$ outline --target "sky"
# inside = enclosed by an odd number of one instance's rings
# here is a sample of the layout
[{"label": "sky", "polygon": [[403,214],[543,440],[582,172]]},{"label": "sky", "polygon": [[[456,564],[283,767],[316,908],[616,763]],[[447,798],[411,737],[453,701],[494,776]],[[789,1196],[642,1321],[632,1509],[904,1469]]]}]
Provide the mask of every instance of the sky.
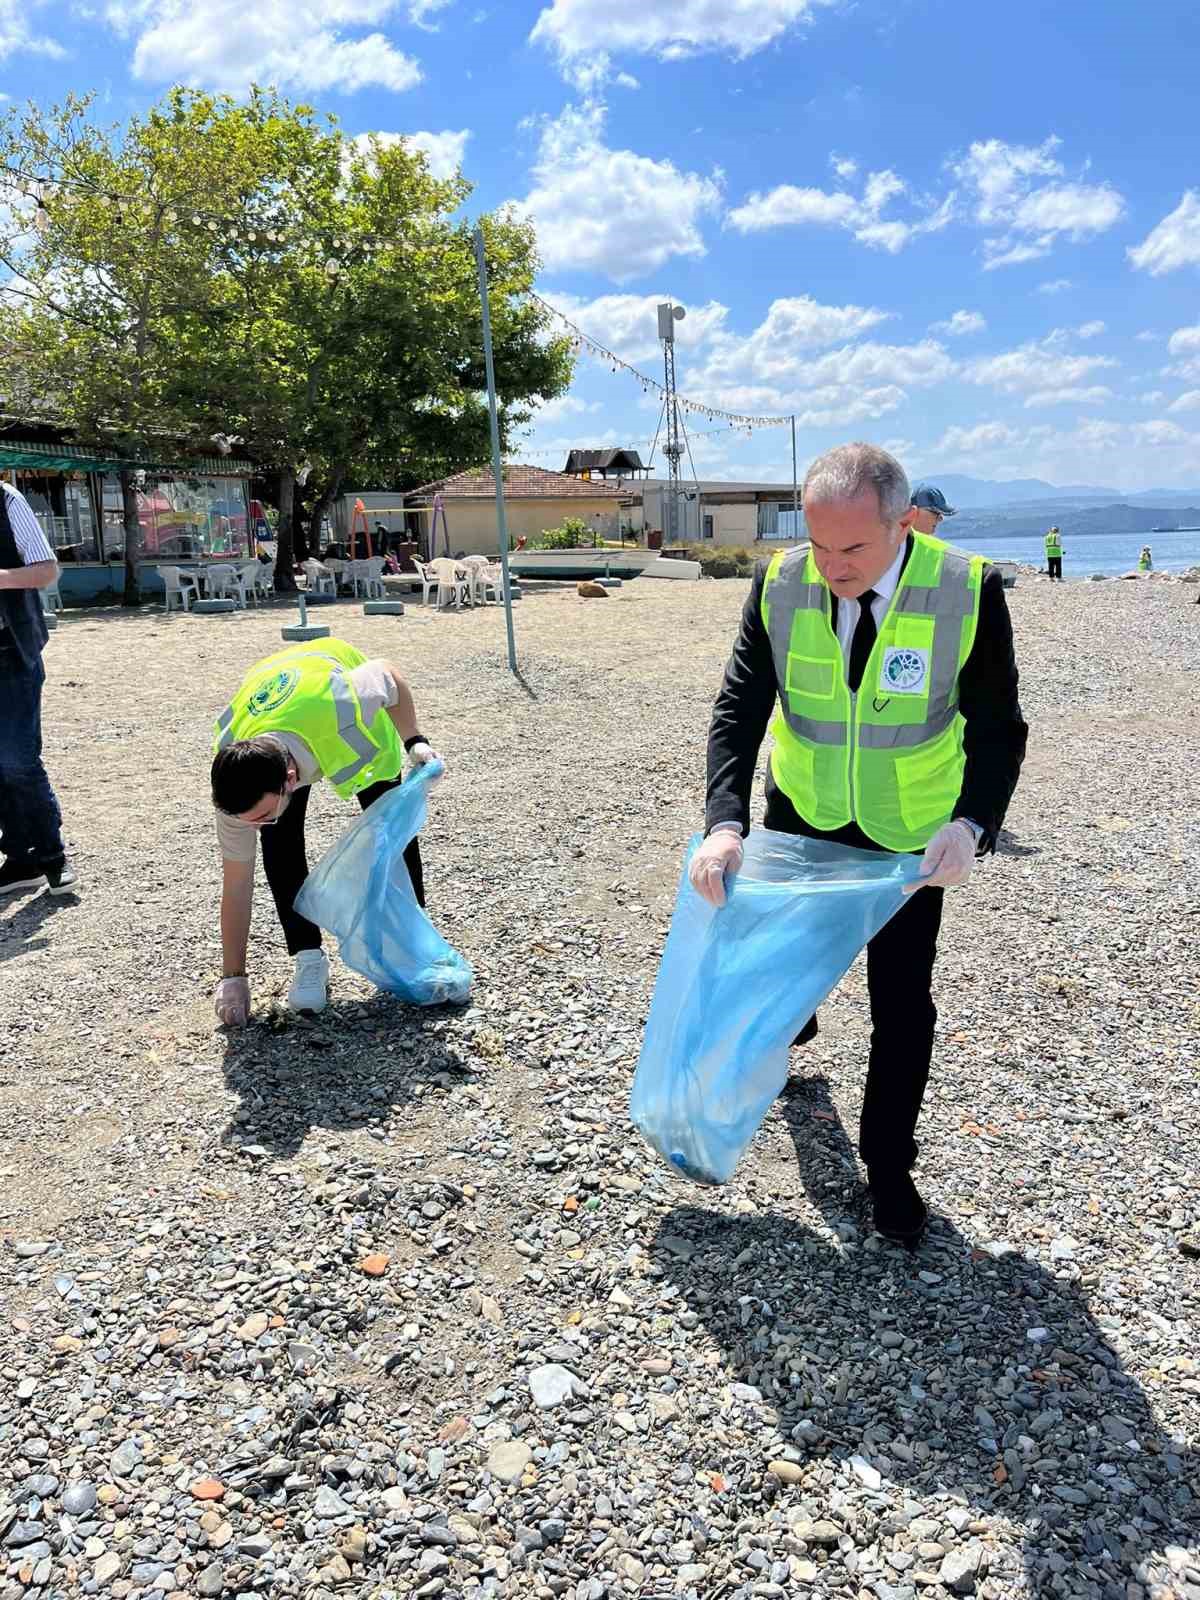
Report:
[{"label": "sky", "polygon": [[[257,81],[337,114],[347,132],[410,136],[439,174],[462,164],[473,213],[510,205],[534,220],[542,262],[538,291],[589,335],[649,376],[662,377],[654,307],[668,298],[686,310],[676,329],[679,392],[708,407],[796,420],[799,466],[845,439],[866,438],[895,451],[915,479],[945,472],[1135,489],[1200,486],[1200,148],[1195,117],[1200,11],[1193,0],[1008,0],[1004,7],[944,0],[330,0],[0,0],[0,92],[10,104],[92,91],[105,121],[140,112],[176,82],[240,94]],[[584,355],[569,393],[544,408],[513,457],[557,470],[572,446],[630,445],[650,457],[660,402],[632,376]],[[691,418],[689,469],[703,478],[791,480],[790,427],[739,429]]]}]

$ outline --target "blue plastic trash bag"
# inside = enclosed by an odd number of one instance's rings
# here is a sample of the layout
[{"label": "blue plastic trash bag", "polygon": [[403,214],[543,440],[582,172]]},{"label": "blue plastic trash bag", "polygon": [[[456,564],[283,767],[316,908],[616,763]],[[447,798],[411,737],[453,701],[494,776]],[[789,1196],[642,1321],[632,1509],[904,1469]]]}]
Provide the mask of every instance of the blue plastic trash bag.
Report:
[{"label": "blue plastic trash bag", "polygon": [[402,852],[426,822],[428,785],[444,769],[439,761],[419,767],[397,788],[380,798],[349,827],[308,876],[295,902],[296,910],[339,938],[341,960],[379,987],[417,1005],[465,1002],[474,977],[470,963],[441,937],[417,902]]},{"label": "blue plastic trash bag", "polygon": [[648,1142],[680,1173],[702,1184],[726,1183],[786,1080],[791,1041],[830,993],[861,950],[903,904],[902,886],[918,877],[917,857],[864,851],[768,830],[753,830],[745,842],[743,867],[728,884],[727,905],[715,909],[691,887],[686,868],[701,838],[690,842],[645,1032],[631,1098],[631,1118]]}]

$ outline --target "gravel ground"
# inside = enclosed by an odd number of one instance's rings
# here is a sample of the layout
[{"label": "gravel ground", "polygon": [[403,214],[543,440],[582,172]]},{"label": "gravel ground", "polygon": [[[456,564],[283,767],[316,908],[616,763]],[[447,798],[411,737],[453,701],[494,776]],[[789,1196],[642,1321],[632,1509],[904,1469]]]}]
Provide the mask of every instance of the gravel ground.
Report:
[{"label": "gravel ground", "polygon": [[[425,727],[450,764],[424,841],[433,916],[477,966],[476,1002],[465,1012],[414,1013],[337,967],[333,1005],[311,1023],[280,1011],[289,968],[261,885],[253,941],[254,1023],[228,1037],[213,1024],[218,865],[206,792],[208,722],[252,659],[278,646],[283,610],[225,618],[69,614],[48,647],[47,751],[84,887],[79,901],[9,901],[0,931],[0,1600],[43,1595],[661,1597],[1200,1596],[1197,1151],[1196,590],[1169,583],[1048,585],[1025,576],[1012,596],[1033,743],[1000,855],[949,900],[937,986],[942,1019],[917,1175],[938,1220],[914,1256],[872,1237],[845,1129],[855,1127],[868,1031],[861,964],[824,1009],[821,1033],[727,1189],[694,1190],[653,1159],[627,1123],[626,1098],[685,842],[701,816],[705,724],[746,587],[737,582],[627,584],[601,603],[561,590],[527,595],[515,612],[524,677],[503,672],[500,612],[376,619],[340,606],[336,631],[409,672]],[[314,839],[330,841],[350,811],[325,791],[309,812]]]}]

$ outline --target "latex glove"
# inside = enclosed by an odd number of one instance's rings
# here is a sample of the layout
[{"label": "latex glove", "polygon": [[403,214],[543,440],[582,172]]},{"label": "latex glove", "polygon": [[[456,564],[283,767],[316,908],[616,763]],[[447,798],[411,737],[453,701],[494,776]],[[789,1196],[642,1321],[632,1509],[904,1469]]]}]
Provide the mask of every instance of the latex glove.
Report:
[{"label": "latex glove", "polygon": [[[423,741],[419,741],[410,748],[408,752],[411,768],[417,769],[431,762],[438,761],[442,759],[432,748],[429,744]],[[434,784],[440,782],[444,773],[433,780]]]},{"label": "latex glove", "polygon": [[693,887],[703,898],[716,907],[724,906],[726,900],[725,874],[735,875],[740,869],[743,861],[743,841],[737,833],[729,829],[717,829],[704,839],[693,855],[689,867],[689,878]]},{"label": "latex glove", "polygon": [[249,1020],[251,999],[248,979],[244,976],[223,978],[217,986],[215,997],[215,1012],[221,1023],[230,1026],[244,1026]]},{"label": "latex glove", "polygon": [[976,844],[973,831],[964,823],[956,820],[943,826],[932,838],[926,848],[921,863],[919,880],[905,887],[904,894],[908,895],[923,887],[932,886],[948,887],[964,885],[969,879],[976,859]]}]

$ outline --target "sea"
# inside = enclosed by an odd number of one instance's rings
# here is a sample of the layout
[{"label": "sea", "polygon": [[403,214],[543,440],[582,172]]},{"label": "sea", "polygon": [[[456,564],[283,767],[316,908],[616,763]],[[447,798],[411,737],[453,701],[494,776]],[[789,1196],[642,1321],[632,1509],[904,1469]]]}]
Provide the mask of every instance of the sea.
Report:
[{"label": "sea", "polygon": [[[1099,534],[1076,537],[1063,533],[1063,580],[1086,579],[1095,573],[1113,577],[1136,568],[1141,548],[1146,544],[1150,545],[1155,569],[1176,572],[1200,565],[1200,528],[1188,531]],[[959,538],[951,523],[943,525],[939,533],[961,548],[980,553],[992,559],[1012,561],[1045,568],[1044,535],[989,536],[977,539],[964,534]]]}]

